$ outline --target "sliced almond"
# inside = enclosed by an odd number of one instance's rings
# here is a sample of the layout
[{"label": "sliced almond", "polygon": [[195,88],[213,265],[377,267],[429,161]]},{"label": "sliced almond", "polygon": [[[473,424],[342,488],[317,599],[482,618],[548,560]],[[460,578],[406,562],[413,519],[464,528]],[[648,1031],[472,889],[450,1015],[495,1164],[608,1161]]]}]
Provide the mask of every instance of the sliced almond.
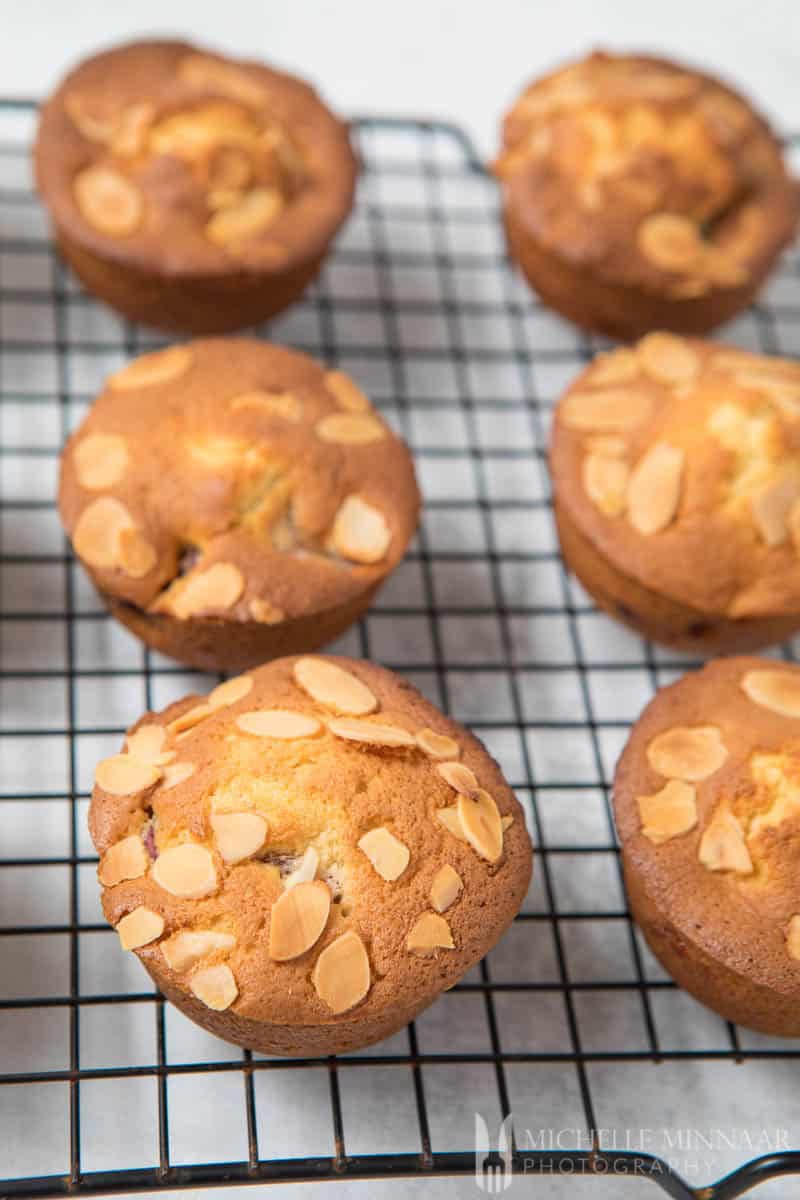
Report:
[{"label": "sliced almond", "polygon": [[503,849],[503,835],[501,818],[494,799],[485,790],[480,790],[478,798],[474,800],[463,794],[458,797],[458,815],[466,840],[480,857],[493,864],[500,859]]},{"label": "sliced almond", "polygon": [[283,622],[286,618],[286,614],[284,610],[268,602],[258,598],[252,598],[249,604],[249,612],[251,617],[257,622],[269,625],[274,625]]},{"label": "sliced almond", "polygon": [[133,950],[149,944],[162,935],[165,926],[164,918],[158,913],[144,906],[140,905],[124,916],[115,927],[119,937],[122,950]]},{"label": "sliced almond", "polygon": [[250,812],[236,812],[238,813],[211,814],[210,821],[218,850],[224,862],[229,865],[238,863],[254,856],[263,847],[268,831],[267,821],[261,816]]},{"label": "sliced almond", "polygon": [[286,876],[283,882],[284,889],[288,890],[303,882],[309,882],[314,880],[319,866],[319,855],[315,847],[309,846],[305,850],[300,862],[296,868]]},{"label": "sliced almond", "polygon": [[620,515],[625,511],[627,490],[630,474],[629,466],[621,459],[590,453],[584,457],[582,471],[583,484],[585,492],[594,505],[606,515],[611,517]]},{"label": "sliced almond", "polygon": [[182,83],[205,90],[215,91],[239,100],[250,107],[259,108],[268,103],[269,95],[266,89],[249,74],[229,62],[200,53],[190,53],[181,58],[176,69],[177,76]]},{"label": "sliced almond", "polygon": [[209,703],[202,703],[187,710],[168,724],[169,731],[176,736],[192,729],[204,720],[214,714],[214,709]]},{"label": "sliced almond", "polygon": [[373,712],[378,706],[378,700],[368,686],[350,672],[328,660],[311,657],[301,657],[294,662],[292,672],[296,684],[314,700],[337,713],[350,716],[364,716]]},{"label": "sliced almond", "polygon": [[324,378],[325,387],[333,396],[340,408],[351,413],[365,413],[371,411],[371,405],[368,398],[345,372],[338,370],[327,371]]},{"label": "sliced almond", "polygon": [[457,762],[444,762],[436,764],[436,771],[455,791],[472,799],[477,799],[480,791],[480,786],[473,772],[464,764]]},{"label": "sliced almond", "polygon": [[410,852],[407,846],[384,827],[378,827],[367,832],[359,840],[357,844],[369,860],[376,872],[386,881],[391,882],[399,878],[405,870],[410,860]]},{"label": "sliced almond", "polygon": [[165,750],[165,743],[167,739],[167,731],[165,727],[158,724],[151,724],[140,725],[136,731],[127,735],[126,742],[126,748],[128,755],[140,762],[160,766],[166,765],[175,758],[175,752]]},{"label": "sliced almond", "polygon": [[637,344],[636,353],[643,369],[648,376],[657,382],[670,386],[689,383],[697,377],[700,367],[700,360],[698,355],[685,339],[669,333],[655,332],[647,335]]},{"label": "sliced almond", "polygon": [[634,351],[628,348],[622,348],[598,356],[593,362],[585,380],[593,386],[600,386],[630,382],[639,374],[640,368],[639,362]]},{"label": "sliced almond", "polygon": [[124,528],[120,530],[118,544],[118,564],[121,569],[132,578],[142,578],[155,568],[158,560],[156,550],[144,537],[139,530],[132,528]]},{"label": "sliced almond", "polygon": [[437,913],[426,912],[419,917],[412,927],[407,936],[406,947],[408,951],[422,957],[431,957],[440,949],[454,949],[454,944],[451,931],[446,919]]},{"label": "sliced almond", "polygon": [[391,532],[384,516],[379,510],[355,494],[345,499],[336,514],[330,534],[330,544],[334,551],[350,561],[366,564],[378,563],[385,557],[391,542]]},{"label": "sliced almond", "polygon": [[141,839],[138,835],[129,835],[111,846],[101,858],[98,870],[98,880],[106,887],[114,886],[122,881],[141,877],[146,873],[150,860]]},{"label": "sliced almond", "polygon": [[103,112],[98,109],[93,111],[92,104],[84,97],[71,91],[63,99],[64,108],[71,121],[82,135],[90,140],[102,143],[109,142],[114,132],[116,125],[116,118],[107,112]]},{"label": "sliced almond", "polygon": [[371,745],[391,748],[402,747],[411,747],[415,745],[414,736],[400,727],[351,718],[333,718],[328,721],[328,728],[336,736],[345,740]]},{"label": "sliced almond", "polygon": [[652,413],[653,403],[649,393],[631,388],[620,388],[597,391],[579,391],[568,394],[559,405],[558,416],[568,428],[583,432],[623,433],[632,430],[647,420]]},{"label": "sliced almond", "polygon": [[320,731],[322,723],[313,716],[293,710],[273,709],[271,710],[255,710],[241,714],[236,719],[236,725],[242,732],[256,736],[287,740],[312,737]]},{"label": "sliced almond", "polygon": [[588,454],[609,458],[621,458],[627,453],[628,445],[624,438],[614,435],[590,435],[583,440],[583,447]]},{"label": "sliced almond", "polygon": [[349,929],[329,944],[319,955],[312,974],[312,982],[319,997],[335,1015],[354,1008],[368,993],[371,981],[369,961],[366,949],[359,935]]},{"label": "sliced almond", "polygon": [[178,974],[189,969],[204,958],[216,953],[227,952],[235,946],[236,940],[232,934],[210,930],[182,931],[172,935],[161,944],[160,949],[170,969]]},{"label": "sliced almond", "polygon": [[707,778],[721,768],[729,755],[718,727],[709,725],[692,727],[678,726],[670,729],[652,739],[647,748],[647,758],[653,769],[664,777],[694,782]]},{"label": "sliced almond", "polygon": [[329,414],[316,423],[315,432],[320,439],[328,443],[350,445],[365,445],[382,439],[388,436],[388,431],[384,424],[376,417],[367,413],[342,412]]},{"label": "sliced almond", "polygon": [[107,386],[115,390],[134,390],[171,382],[189,370],[193,362],[193,352],[189,345],[175,345],[162,350],[156,351],[140,356],[112,375],[107,380]]},{"label": "sliced almond", "polygon": [[627,496],[628,519],[633,527],[644,536],[650,536],[663,530],[671,524],[677,512],[680,500],[685,457],[684,451],[665,442],[657,442],[644,454],[631,473]]},{"label": "sliced almond", "polygon": [[72,541],[76,554],[86,563],[99,569],[111,569],[118,566],[120,557],[120,537],[123,532],[134,528],[133,520],[128,510],[121,502],[110,496],[105,496],[94,500],[81,512],[72,535]]},{"label": "sliced almond", "polygon": [[172,763],[164,767],[161,788],[162,791],[168,791],[186,781],[194,774],[196,767],[194,763],[184,761]]},{"label": "sliced almond", "polygon": [[446,864],[440,868],[433,880],[430,891],[431,904],[437,913],[443,913],[453,905],[463,890],[463,883],[461,878],[451,865]]},{"label": "sliced almond", "polygon": [[123,157],[134,157],[142,152],[145,147],[147,131],[157,113],[155,107],[151,102],[144,101],[131,104],[122,109],[110,140],[110,149],[113,154]]},{"label": "sliced almond", "polygon": [[284,208],[284,199],[282,193],[275,187],[256,187],[242,194],[239,201],[215,212],[207,223],[205,229],[206,235],[212,242],[227,248],[242,240],[257,236],[271,226],[277,220]]},{"label": "sliced almond", "polygon": [[233,973],[228,965],[223,963],[199,969],[189,979],[190,990],[203,1004],[215,1011],[223,1011],[229,1008],[238,997],[238,988]]},{"label": "sliced almond", "polygon": [[437,809],[435,814],[436,818],[445,828],[449,833],[462,841],[467,841],[461,822],[457,803],[443,808]]},{"label": "sliced almond", "polygon": [[95,769],[95,784],[104,791],[113,795],[124,796],[138,794],[153,786],[161,776],[161,769],[151,763],[140,761],[129,755],[116,755],[100,762]]},{"label": "sliced almond", "polygon": [[230,679],[216,686],[209,694],[206,702],[213,708],[230,706],[238,702],[249,694],[254,685],[253,677],[245,674]]},{"label": "sliced almond", "polygon": [[420,749],[431,758],[442,760],[455,760],[460,756],[461,748],[456,740],[446,735],[440,734],[428,728],[424,728],[416,733],[416,742]]},{"label": "sliced almond", "polygon": [[235,396],[231,403],[231,410],[236,411],[256,411],[272,416],[276,416],[294,423],[299,422],[302,416],[302,406],[300,400],[293,394],[289,392],[271,392],[255,390]]},{"label": "sliced almond", "polygon": [[637,244],[644,258],[661,270],[682,272],[690,270],[701,262],[704,247],[696,224],[685,216],[666,213],[658,213],[645,218],[637,230]]},{"label": "sliced almond", "polygon": [[760,706],[781,715],[792,718],[800,717],[800,672],[770,668],[752,670],[746,673],[741,680],[741,687],[751,701]]},{"label": "sliced almond", "polygon": [[682,780],[672,779],[657,793],[637,798],[643,836],[657,845],[684,834],[693,829],[697,823],[696,789]]},{"label": "sliced almond", "polygon": [[795,914],[790,918],[787,929],[786,943],[788,955],[796,960],[800,960],[800,914]]},{"label": "sliced almond", "polygon": [[245,581],[239,568],[230,563],[218,562],[204,570],[190,573],[182,587],[171,601],[171,609],[175,616],[182,620],[206,613],[221,610],[228,610],[234,606],[240,598],[245,588]]},{"label": "sliced almond", "polygon": [[134,183],[114,168],[101,164],[94,164],[83,169],[74,179],[73,192],[76,204],[82,216],[95,230],[109,237],[119,238],[133,234],[141,224],[144,208],[142,193]]},{"label": "sliced almond", "polygon": [[504,832],[513,825],[515,817],[509,814],[502,816],[501,821],[501,827]]},{"label": "sliced almond", "polygon": [[217,874],[212,853],[204,846],[194,843],[184,843],[165,850],[159,854],[152,867],[151,875],[157,884],[172,895],[188,899],[201,899],[216,892],[218,885]]},{"label": "sliced almond", "polygon": [[289,961],[307,952],[317,941],[325,929],[330,912],[331,898],[330,888],[323,881],[302,882],[281,894],[272,906],[270,919],[269,950],[270,957],[276,961]]},{"label": "sliced almond", "polygon": [[751,506],[755,522],[762,541],[769,547],[781,545],[788,540],[790,531],[789,516],[793,506],[800,497],[800,478],[786,477],[772,481],[751,494]]},{"label": "sliced almond", "polygon": [[731,871],[737,874],[747,875],[753,872],[753,864],[745,840],[742,827],[734,814],[724,807],[720,806],[702,836],[699,848],[699,861],[708,869],[714,871]]},{"label": "sliced almond", "polygon": [[94,433],[86,435],[77,444],[73,452],[73,460],[78,483],[87,490],[103,490],[114,486],[124,476],[128,463],[128,454],[125,439],[117,434]]}]

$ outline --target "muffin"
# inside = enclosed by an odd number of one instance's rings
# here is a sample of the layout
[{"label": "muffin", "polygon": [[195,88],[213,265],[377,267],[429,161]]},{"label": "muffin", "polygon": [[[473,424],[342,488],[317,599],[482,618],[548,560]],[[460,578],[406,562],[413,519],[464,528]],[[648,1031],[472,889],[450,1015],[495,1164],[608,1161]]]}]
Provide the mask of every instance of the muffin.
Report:
[{"label": "muffin", "polygon": [[503,189],[504,221],[511,255],[545,303],[584,328],[628,340],[658,328],[702,335],[749,305],[796,229],[800,197],[783,161],[780,144],[764,118],[739,94],[713,77],[656,57],[595,53],[530,84],[504,119],[503,148],[494,167]]},{"label": "muffin", "polygon": [[718,660],[659,692],[634,726],[617,768],[613,795],[630,906],[653,952],[677,983],[727,1019],[768,1034],[800,1037],[800,667],[758,657]]},{"label": "muffin", "polygon": [[271,1055],[322,1055],[357,1049],[393,1034],[454,983],[496,943],[521,905],[531,875],[531,847],[520,805],[480,741],[443,715],[400,677],[369,662],[307,656],[281,659],[216,687],[207,697],[189,696],[158,714],[149,713],[129,732],[123,752],[98,764],[88,819],[98,853],[103,909],[125,948],[136,952],[161,991],[186,1015],[219,1037]]},{"label": "muffin", "polygon": [[599,356],[574,382],[556,407],[550,459],[556,519],[563,557],[601,607],[649,638],[703,655],[754,649],[790,636],[800,624],[800,364],[655,332],[630,347]]},{"label": "muffin", "polygon": [[50,214],[60,252],[89,290],[127,317],[167,330],[199,334],[227,332],[267,319],[295,301],[318,272],[332,239],[351,210],[357,169],[346,129],[305,82],[256,62],[235,61],[179,41],[142,41],[123,45],[91,57],[73,69],[42,108],[35,150],[35,171],[40,196]]},{"label": "muffin", "polygon": [[112,376],[62,453],[59,498],[61,516],[75,551],[112,614],[150,646],[187,664],[213,670],[237,670],[283,654],[310,650],[334,639],[366,610],[378,586],[399,563],[416,527],[420,499],[410,454],[344,372],[326,369],[305,355],[254,340],[208,338],[140,356]]}]

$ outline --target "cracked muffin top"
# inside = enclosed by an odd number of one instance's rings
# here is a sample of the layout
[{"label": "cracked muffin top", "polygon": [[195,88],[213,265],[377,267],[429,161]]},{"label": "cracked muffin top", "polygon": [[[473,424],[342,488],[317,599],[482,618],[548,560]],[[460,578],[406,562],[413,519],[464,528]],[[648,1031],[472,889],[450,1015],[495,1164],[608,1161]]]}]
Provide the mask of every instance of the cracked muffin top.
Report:
[{"label": "cracked muffin top", "polygon": [[636,345],[599,356],[572,384],[556,408],[550,462],[557,503],[585,537],[619,570],[649,588],[703,611],[739,618],[800,612],[800,364],[785,359],[763,357],[713,343],[653,332]]},{"label": "cracked muffin top", "polygon": [[790,240],[798,218],[798,192],[783,163],[780,145],[764,119],[738,94],[712,77],[659,58],[598,52],[535,81],[521,95],[505,118],[503,148],[495,167],[514,217],[544,248],[605,281],[683,299],[701,296],[714,289],[745,285]]},{"label": "cracked muffin top", "polygon": [[419,497],[409,451],[372,408],[366,397],[342,371],[327,370],[305,355],[250,339],[207,339],[174,346],[137,358],[112,376],[62,453],[59,501],[61,515],[76,552],[102,592],[151,613],[165,613],[182,620],[200,616],[272,623],[342,605],[384,577],[399,562],[416,527]]},{"label": "cracked muffin top", "polygon": [[42,109],[35,153],[38,186],[58,225],[70,239],[98,254],[158,275],[213,276],[239,270],[277,271],[321,253],[352,206],[356,169],[347,131],[306,83],[256,62],[237,62],[185,43],[152,41],[123,45],[89,58],[72,71]]},{"label": "cracked muffin top", "polygon": [[798,879],[798,846],[800,842],[800,667],[760,658],[719,659],[658,693],[637,722],[618,765],[615,783],[616,820],[624,851],[653,902],[702,949],[752,978],[787,991],[800,989],[800,883]]},{"label": "cracked muffin top", "polygon": [[99,855],[104,911],[127,949],[136,949],[158,983],[190,992],[211,1010],[231,1009],[239,1017],[281,1024],[323,1024],[357,1008],[359,1017],[433,996],[456,981],[496,941],[522,902],[530,875],[531,848],[520,806],[482,745],[393,673],[369,663],[315,656],[282,659],[222,684],[204,698],[190,696],[157,714],[147,714],[129,733],[122,753],[98,764],[89,825]]}]

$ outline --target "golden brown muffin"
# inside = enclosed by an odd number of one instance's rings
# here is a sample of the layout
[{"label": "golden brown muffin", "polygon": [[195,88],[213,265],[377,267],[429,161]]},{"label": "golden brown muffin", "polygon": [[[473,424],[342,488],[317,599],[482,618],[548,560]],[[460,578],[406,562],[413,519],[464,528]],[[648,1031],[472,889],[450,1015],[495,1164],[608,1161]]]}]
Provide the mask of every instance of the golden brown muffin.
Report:
[{"label": "golden brown muffin", "polygon": [[565,393],[556,408],[550,460],[558,532],[565,561],[602,608],[652,639],[706,655],[753,649],[782,640],[800,628],[800,364],[655,332],[634,346],[599,356]]},{"label": "golden brown muffin", "polygon": [[769,1034],[800,1037],[800,667],[755,657],[718,660],[659,692],[634,727],[616,770],[614,801],[631,910],[655,955],[679,984],[728,1019]]},{"label": "golden brown muffin", "polygon": [[311,650],[338,637],[368,606],[377,588],[400,561],[417,526],[419,495],[410,454],[344,372],[327,370],[305,355],[251,339],[209,339],[175,346],[137,358],[107,380],[105,388],[63,451],[59,495],[61,517],[75,549],[113,615],[152,647],[183,662],[208,669],[235,670],[281,654]]},{"label": "golden brown muffin", "polygon": [[503,124],[503,149],[494,167],[503,187],[505,225],[511,254],[544,302],[583,327],[629,340],[658,327],[700,335],[736,314],[751,301],[796,229],[800,196],[784,165],[779,142],[764,119],[742,96],[710,76],[655,57],[595,53],[530,84],[513,106]]},{"label": "golden brown muffin", "polygon": [[42,109],[35,152],[36,175],[41,198],[49,210],[61,252],[89,290],[128,317],[163,329],[193,333],[225,333],[269,318],[297,299],[318,271],[332,239],[352,208],[356,168],[347,130],[306,83],[256,62],[238,62],[182,42],[145,41],[123,45],[87,59],[70,73]]},{"label": "golden brown muffin", "polygon": [[321,1055],[356,1049],[392,1034],[452,985],[496,943],[521,905],[531,874],[531,847],[520,805],[480,741],[439,712],[405,681],[377,665],[340,658],[285,658],[227,682],[206,697],[190,696],[158,714],[148,714],[129,732],[123,753],[99,763],[89,816],[90,830],[99,854],[104,911],[126,949],[135,949],[160,990],[188,1016],[220,1037],[268,1054]]}]

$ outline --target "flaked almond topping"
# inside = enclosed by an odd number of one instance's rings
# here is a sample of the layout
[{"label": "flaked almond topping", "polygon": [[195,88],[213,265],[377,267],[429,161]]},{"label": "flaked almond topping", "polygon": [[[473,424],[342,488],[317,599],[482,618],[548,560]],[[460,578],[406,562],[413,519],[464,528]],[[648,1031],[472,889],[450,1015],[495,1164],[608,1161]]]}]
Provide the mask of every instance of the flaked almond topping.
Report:
[{"label": "flaked almond topping", "polygon": [[163,384],[174,380],[189,370],[193,361],[193,352],[188,345],[175,345],[162,350],[156,351],[140,356],[110,376],[106,385],[114,390],[133,390]]},{"label": "flaked almond topping", "polygon": [[679,726],[670,729],[652,739],[647,748],[647,758],[652,768],[664,777],[694,782],[705,779],[716,772],[726,761],[728,753],[719,729],[715,726],[703,726],[689,727]]},{"label": "flaked almond topping", "polygon": [[302,416],[302,406],[300,400],[293,394],[289,392],[271,392],[255,390],[236,396],[231,402],[231,410],[236,411],[255,411],[282,418],[295,423],[300,421]]},{"label": "flaked almond topping", "polygon": [[686,340],[669,333],[655,332],[647,335],[637,344],[636,353],[643,369],[648,376],[658,382],[670,386],[689,383],[698,375],[700,367],[700,358]]},{"label": "flaked almond topping", "polygon": [[254,684],[252,676],[244,674],[230,679],[216,686],[208,695],[207,702],[212,708],[230,706],[238,702],[249,694]]},{"label": "flaked almond topping", "polygon": [[263,847],[268,831],[267,821],[261,816],[250,812],[237,812],[239,813],[211,814],[210,821],[218,850],[224,862],[229,865],[235,864],[253,856]]},{"label": "flaked almond topping", "polygon": [[583,447],[588,454],[609,458],[619,458],[624,456],[627,452],[628,447],[625,439],[615,435],[590,435],[583,440]]},{"label": "flaked almond topping", "polygon": [[704,249],[697,227],[693,221],[681,215],[665,213],[658,213],[645,218],[638,228],[637,241],[640,252],[651,263],[662,270],[683,272],[699,265]]},{"label": "flaked almond topping", "polygon": [[457,806],[460,823],[467,841],[479,856],[492,864],[496,863],[502,855],[503,847],[503,835],[501,818],[494,799],[485,790],[480,790],[476,801],[465,795],[460,795]]},{"label": "flaked almond topping", "polygon": [[400,727],[351,718],[333,718],[328,721],[328,728],[336,736],[349,741],[371,745],[394,748],[399,747],[411,747],[415,745],[414,736]]},{"label": "flaked almond topping", "polygon": [[319,854],[314,847],[308,846],[296,868],[285,877],[283,884],[285,891],[292,888],[303,882],[309,882],[315,879],[319,863]]},{"label": "flaked almond topping", "polygon": [[431,904],[437,913],[443,913],[455,903],[463,889],[463,883],[461,878],[451,865],[445,863],[434,877],[430,891]]},{"label": "flaked almond topping", "polygon": [[205,90],[220,92],[255,108],[260,108],[268,102],[269,96],[265,88],[244,71],[228,62],[199,53],[189,53],[179,61],[176,70],[177,76],[182,83]]},{"label": "flaked almond topping", "polygon": [[397,838],[386,827],[378,827],[367,832],[358,840],[358,846],[368,858],[377,873],[385,880],[390,882],[399,878],[407,868],[410,858],[410,852],[407,846]]},{"label": "flaked almond topping", "polygon": [[82,511],[72,535],[72,541],[76,554],[89,565],[101,569],[110,569],[119,565],[120,555],[120,539],[122,532],[134,528],[133,520],[128,510],[121,502],[110,496],[105,496],[94,500]]},{"label": "flaked almond topping", "polygon": [[168,730],[175,736],[190,730],[213,714],[215,710],[206,702],[192,707],[168,723]]},{"label": "flaked almond topping", "polygon": [[350,413],[362,413],[369,412],[371,408],[370,401],[345,372],[338,370],[327,371],[324,378],[325,387],[332,395],[340,408]]},{"label": "flaked almond topping", "polygon": [[141,223],[144,207],[142,194],[136,185],[114,168],[100,164],[94,164],[81,171],[74,179],[73,192],[76,204],[82,216],[96,231],[111,237],[123,237],[134,233]]},{"label": "flaked almond topping", "polygon": [[319,997],[335,1015],[355,1007],[368,993],[371,981],[368,955],[362,940],[354,931],[348,930],[329,944],[319,955],[312,974],[312,982]]},{"label": "flaked almond topping", "polygon": [[385,517],[380,511],[357,495],[351,495],[344,500],[334,519],[329,539],[331,548],[344,558],[357,563],[368,564],[379,562],[386,556],[391,542],[391,533]]},{"label": "flaked almond topping", "polygon": [[480,786],[473,772],[464,764],[457,762],[443,762],[436,765],[436,772],[457,792],[476,800],[480,791]]},{"label": "flaked almond topping", "polygon": [[155,105],[145,101],[131,104],[122,109],[117,120],[110,142],[111,153],[123,157],[134,157],[144,150],[147,132],[156,114]]},{"label": "flaked almond topping", "polygon": [[95,772],[95,782],[98,787],[111,794],[121,796],[138,794],[153,786],[162,775],[159,767],[151,763],[140,761],[129,755],[116,755],[98,763]]},{"label": "flaked almond topping", "polygon": [[146,724],[138,727],[133,733],[129,733],[126,738],[126,748],[128,755],[141,762],[158,766],[163,766],[171,762],[175,757],[175,752],[164,749],[167,736],[166,728],[158,724]]},{"label": "flaked almond topping", "polygon": [[653,407],[651,398],[648,393],[630,388],[619,388],[606,390],[574,392],[566,396],[559,407],[560,418],[568,428],[581,432],[625,433],[642,424],[650,415]]},{"label": "flaked almond topping", "polygon": [[90,103],[86,98],[72,91],[64,97],[64,109],[72,122],[83,136],[92,141],[103,142],[110,141],[115,129],[116,121],[110,114],[99,111],[93,111]]},{"label": "flaked almond topping", "polygon": [[445,918],[436,913],[426,912],[419,917],[412,927],[407,936],[406,947],[408,951],[421,957],[431,957],[440,949],[454,949],[454,944],[450,928]]},{"label": "flaked almond topping", "polygon": [[253,598],[248,605],[250,615],[254,621],[268,625],[274,625],[282,622],[287,618],[284,610],[268,602],[258,598]]},{"label": "flaked almond topping", "polygon": [[618,458],[589,453],[583,460],[582,475],[584,489],[588,497],[597,508],[606,515],[611,517],[620,515],[625,511],[627,490],[630,473],[628,465]]},{"label": "flaked almond topping", "polygon": [[164,929],[164,918],[158,913],[144,906],[139,905],[120,920],[116,927],[122,950],[134,950],[150,943],[160,937]]},{"label": "flaked almond topping", "polygon": [[631,473],[627,495],[628,518],[632,526],[642,535],[649,536],[662,531],[670,525],[676,515],[680,500],[685,456],[684,451],[665,442],[657,442],[644,454]]},{"label": "flaked almond topping", "polygon": [[696,790],[693,786],[681,780],[671,779],[661,790],[654,794],[637,798],[643,836],[658,845],[688,832],[696,826],[697,820]]},{"label": "flaked almond topping", "polygon": [[294,662],[292,672],[296,684],[314,700],[337,713],[350,716],[366,716],[378,708],[378,700],[368,686],[350,672],[330,661],[312,657],[301,657]]},{"label": "flaked almond topping", "polygon": [[166,766],[163,771],[163,775],[161,785],[161,790],[168,791],[184,782],[194,774],[196,767],[194,763],[185,761],[172,763]]},{"label": "flaked almond topping", "polygon": [[242,732],[256,736],[288,740],[311,737],[317,734],[321,728],[321,722],[311,715],[291,710],[274,709],[270,710],[255,710],[240,714],[236,719],[236,725]]},{"label": "flaked almond topping", "polygon": [[800,717],[800,672],[768,668],[752,670],[746,673],[741,680],[741,687],[750,700],[755,704],[786,717]]},{"label": "flaked almond topping", "polygon": [[762,541],[769,547],[778,546],[789,539],[789,516],[793,506],[800,497],[800,478],[785,477],[766,484],[751,495],[751,505],[753,516]]},{"label": "flaked almond topping", "polygon": [[157,564],[157,554],[155,549],[136,528],[124,528],[119,532],[118,551],[118,564],[121,569],[132,578],[142,578],[155,568]]},{"label": "flaked almond topping", "polygon": [[443,808],[437,809],[435,814],[436,818],[450,834],[462,841],[467,841],[466,837],[460,818],[457,803]]},{"label": "flaked almond topping", "polygon": [[331,897],[330,889],[324,882],[315,880],[300,883],[281,894],[272,906],[270,919],[269,952],[271,958],[280,962],[292,960],[308,951],[317,941],[324,931],[330,913]]},{"label": "flaked almond topping", "polygon": [[416,733],[416,742],[420,749],[431,758],[442,760],[454,760],[460,756],[461,748],[456,740],[446,735],[440,734],[428,728],[424,728]]},{"label": "flaked almond topping", "polygon": [[501,817],[501,826],[503,833],[514,824],[514,816],[509,814]]},{"label": "flaked almond topping", "polygon": [[242,240],[256,236],[272,225],[279,217],[284,207],[284,199],[282,194],[276,187],[256,187],[242,194],[238,201],[215,212],[208,221],[205,228],[206,235],[212,242],[227,248]]},{"label": "flaked almond topping", "polygon": [[73,454],[73,460],[78,483],[87,490],[102,490],[112,487],[124,476],[129,461],[125,439],[116,434],[93,433],[83,437],[76,445]]},{"label": "flaked almond topping", "polygon": [[790,918],[787,929],[786,943],[788,955],[796,960],[800,960],[800,914],[795,914]]},{"label": "flaked almond topping", "polygon": [[189,969],[204,958],[216,953],[228,952],[236,945],[236,939],[232,934],[210,930],[180,931],[162,942],[160,948],[169,968],[176,973],[181,973]]},{"label": "flaked almond topping", "polygon": [[720,806],[702,836],[698,855],[700,863],[711,871],[731,871],[738,874],[747,875],[752,873],[753,865],[745,840],[742,827],[735,815],[726,808]]},{"label": "flaked almond topping", "polygon": [[365,445],[385,438],[388,434],[386,427],[378,418],[368,413],[340,412],[342,413],[332,413],[320,419],[315,426],[315,432],[320,439],[329,443],[349,445]]},{"label": "flaked almond topping", "polygon": [[175,616],[183,620],[214,610],[228,610],[235,605],[240,598],[245,588],[245,582],[240,569],[231,563],[219,562],[200,572],[190,574],[182,587],[172,600],[171,607]]},{"label": "flaked almond topping", "polygon": [[145,874],[149,865],[149,858],[139,835],[129,835],[111,846],[101,858],[98,870],[98,877],[101,884],[110,888],[125,880],[138,878]]},{"label": "flaked almond topping", "polygon": [[217,890],[218,882],[212,853],[204,846],[193,843],[185,843],[163,850],[153,864],[151,874],[156,883],[166,891],[176,896],[188,899],[199,899],[211,895]]},{"label": "flaked almond topping", "polygon": [[594,386],[600,386],[625,383],[631,381],[639,374],[640,366],[635,352],[627,348],[623,348],[598,356],[593,362],[585,381]]},{"label": "flaked almond topping", "polygon": [[228,965],[223,963],[199,969],[189,979],[190,990],[207,1007],[216,1011],[223,1011],[229,1008],[238,997],[238,988],[233,973]]}]

